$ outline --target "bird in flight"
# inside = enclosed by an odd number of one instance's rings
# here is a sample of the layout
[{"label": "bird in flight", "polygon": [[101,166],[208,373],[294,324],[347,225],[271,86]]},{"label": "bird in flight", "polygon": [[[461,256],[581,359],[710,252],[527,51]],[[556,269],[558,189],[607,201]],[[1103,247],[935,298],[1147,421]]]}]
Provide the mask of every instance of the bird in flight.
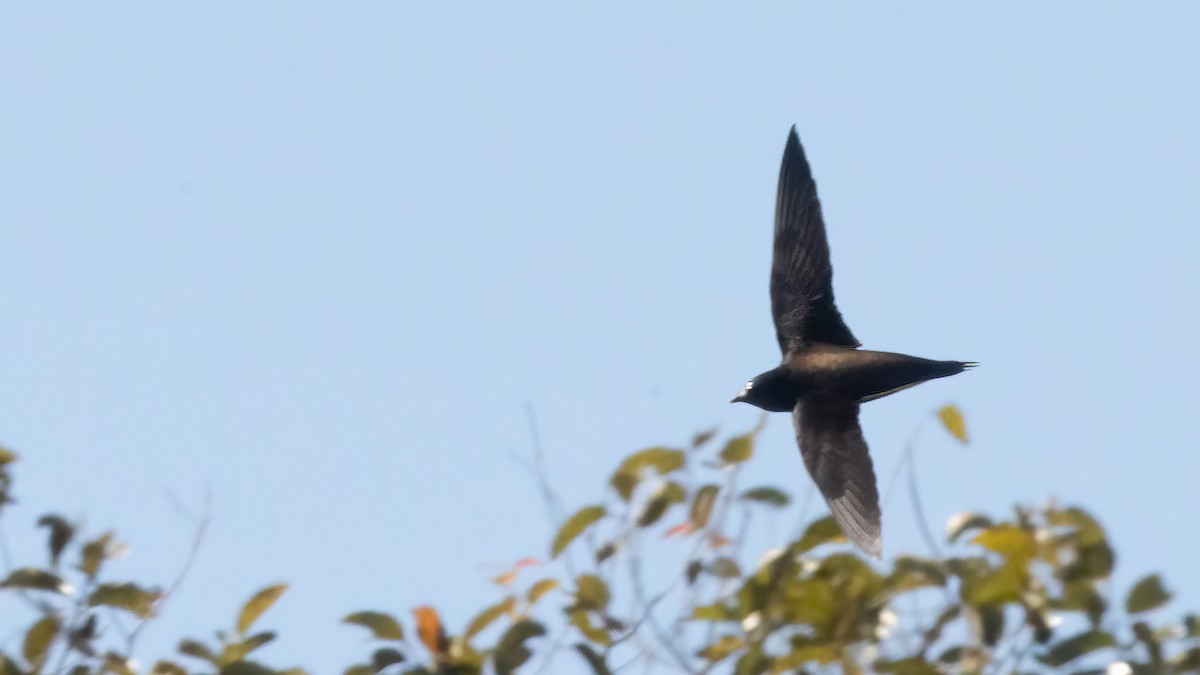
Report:
[{"label": "bird in flight", "polygon": [[843,319],[834,301],[830,255],[816,185],[793,125],[784,150],[778,185],[770,293],[776,335],[782,354],[782,364],[751,379],[732,400],[746,402],[770,412],[792,412],[796,438],[805,465],[847,538],[868,554],[881,556],[881,510],[871,458],[858,419],[860,405],[928,380],[953,375],[978,364],[972,362],[931,360],[895,353],[863,350]]}]

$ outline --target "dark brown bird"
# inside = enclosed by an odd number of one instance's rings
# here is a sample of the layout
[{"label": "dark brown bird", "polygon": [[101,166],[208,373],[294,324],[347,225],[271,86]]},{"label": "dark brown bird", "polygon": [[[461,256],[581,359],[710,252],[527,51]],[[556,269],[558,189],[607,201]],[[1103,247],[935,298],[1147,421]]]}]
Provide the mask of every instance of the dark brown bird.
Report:
[{"label": "dark brown bird", "polygon": [[804,463],[845,535],[865,552],[877,557],[881,554],[881,512],[873,467],[858,419],[859,405],[931,379],[953,375],[978,364],[972,362],[931,360],[895,353],[859,350],[860,343],[846,325],[834,301],[830,254],[815,183],[794,126],[786,143],[778,185],[773,262],[770,285],[773,318],[783,358],[780,366],[755,377],[734,397],[733,402],[746,402],[771,412],[792,412],[796,436]]}]

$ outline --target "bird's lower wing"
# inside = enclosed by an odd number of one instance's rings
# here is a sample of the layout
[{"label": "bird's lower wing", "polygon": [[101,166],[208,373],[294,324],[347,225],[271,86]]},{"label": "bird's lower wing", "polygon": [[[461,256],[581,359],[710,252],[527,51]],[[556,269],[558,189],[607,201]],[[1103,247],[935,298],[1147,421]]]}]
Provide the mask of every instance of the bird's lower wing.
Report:
[{"label": "bird's lower wing", "polygon": [[873,467],[858,419],[858,403],[848,398],[831,393],[815,392],[800,398],[793,415],[798,444],[807,469],[825,498],[834,517],[849,540],[866,552],[877,557],[881,555],[881,512]]}]

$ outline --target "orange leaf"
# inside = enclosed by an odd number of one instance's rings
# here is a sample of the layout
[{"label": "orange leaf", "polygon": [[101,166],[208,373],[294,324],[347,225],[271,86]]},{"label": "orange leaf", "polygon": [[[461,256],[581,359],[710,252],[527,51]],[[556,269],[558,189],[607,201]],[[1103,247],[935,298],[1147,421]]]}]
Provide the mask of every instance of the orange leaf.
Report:
[{"label": "orange leaf", "polygon": [[537,566],[542,563],[539,559],[532,557],[526,557],[517,561],[514,565],[514,569],[518,569],[526,567]]},{"label": "orange leaf", "polygon": [[691,534],[694,530],[691,522],[683,522],[672,527],[665,532],[664,538],[673,536],[677,534],[682,534],[684,535]]},{"label": "orange leaf", "polygon": [[513,582],[517,576],[517,569],[515,568],[490,579],[493,582],[502,586],[506,586]]},{"label": "orange leaf", "polygon": [[449,642],[437,611],[432,606],[419,606],[412,610],[417,622],[418,635],[421,641],[435,658],[442,658],[448,653]]}]

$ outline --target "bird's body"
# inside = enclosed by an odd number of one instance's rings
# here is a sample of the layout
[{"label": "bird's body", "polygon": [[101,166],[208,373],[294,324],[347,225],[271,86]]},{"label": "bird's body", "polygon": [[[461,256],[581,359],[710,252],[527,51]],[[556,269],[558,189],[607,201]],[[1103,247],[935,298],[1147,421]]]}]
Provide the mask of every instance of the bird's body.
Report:
[{"label": "bird's body", "polygon": [[968,362],[930,360],[896,353],[862,350],[837,309],[832,292],[832,269],[816,187],[794,127],[788,138],[780,173],[770,290],[777,337],[783,356],[781,365],[754,378],[733,398],[772,412],[792,412],[798,443],[806,466],[848,538],[874,556],[881,553],[881,513],[871,460],[858,421],[859,405],[929,380],[956,374],[976,364]]}]

